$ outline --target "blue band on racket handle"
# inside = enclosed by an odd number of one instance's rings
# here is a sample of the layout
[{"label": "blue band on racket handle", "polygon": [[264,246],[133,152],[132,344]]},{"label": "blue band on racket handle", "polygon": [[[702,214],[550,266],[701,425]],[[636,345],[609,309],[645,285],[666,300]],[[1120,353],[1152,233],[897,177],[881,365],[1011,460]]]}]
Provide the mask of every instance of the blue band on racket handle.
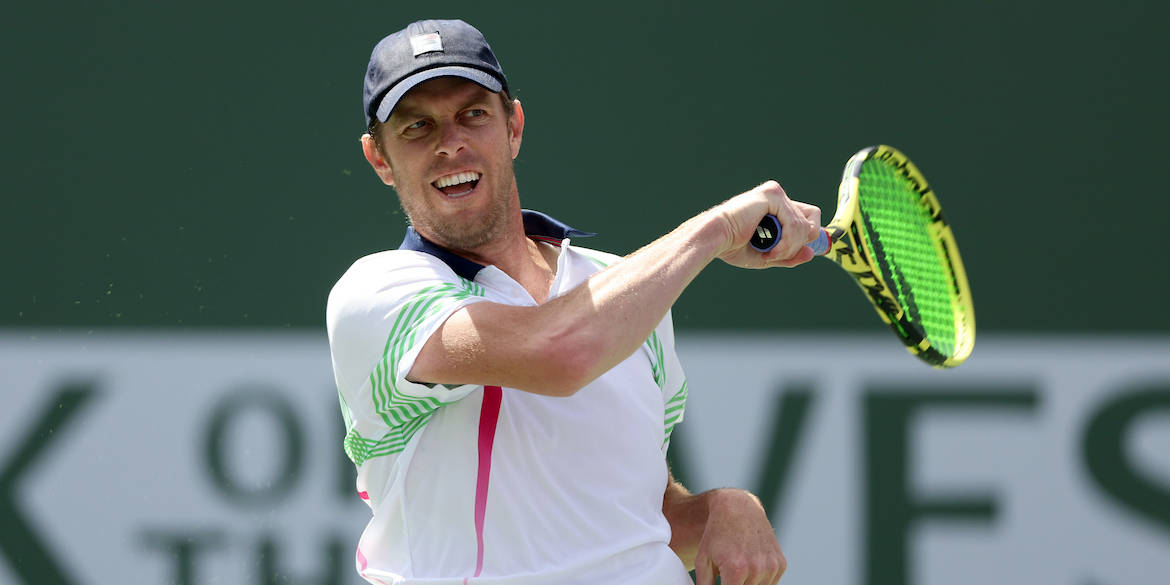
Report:
[{"label": "blue band on racket handle", "polygon": [[[773,249],[779,241],[782,229],[776,216],[769,214],[763,217],[755,233],[749,241],[750,245],[760,252],[765,253]],[[816,240],[805,245],[811,248],[816,256],[823,255],[828,252],[831,244],[827,231],[822,228]]]}]

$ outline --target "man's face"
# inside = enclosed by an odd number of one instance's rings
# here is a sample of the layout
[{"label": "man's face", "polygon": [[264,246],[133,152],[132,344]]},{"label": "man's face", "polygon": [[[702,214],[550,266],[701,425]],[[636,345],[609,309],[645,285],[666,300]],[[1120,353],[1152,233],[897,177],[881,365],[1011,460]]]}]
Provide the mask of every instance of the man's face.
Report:
[{"label": "man's face", "polygon": [[[471,250],[490,242],[507,232],[509,218],[519,204],[512,162],[518,153],[524,115],[518,107],[510,123],[499,96],[472,82],[458,78],[438,78],[419,85],[405,95],[381,129],[378,141],[382,148],[374,157],[384,157],[385,169],[379,169],[378,160],[369,160],[384,181],[394,186],[415,229],[432,241],[453,249]],[[372,157],[367,145],[367,159]]]}]

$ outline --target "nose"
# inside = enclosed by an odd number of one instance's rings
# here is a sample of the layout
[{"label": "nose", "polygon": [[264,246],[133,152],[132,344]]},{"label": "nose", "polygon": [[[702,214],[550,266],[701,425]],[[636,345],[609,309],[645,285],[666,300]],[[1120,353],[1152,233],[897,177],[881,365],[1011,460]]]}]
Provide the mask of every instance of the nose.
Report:
[{"label": "nose", "polygon": [[440,156],[451,157],[459,153],[466,145],[466,135],[463,128],[457,124],[451,123],[440,125],[438,131],[438,141],[436,145],[436,154]]}]

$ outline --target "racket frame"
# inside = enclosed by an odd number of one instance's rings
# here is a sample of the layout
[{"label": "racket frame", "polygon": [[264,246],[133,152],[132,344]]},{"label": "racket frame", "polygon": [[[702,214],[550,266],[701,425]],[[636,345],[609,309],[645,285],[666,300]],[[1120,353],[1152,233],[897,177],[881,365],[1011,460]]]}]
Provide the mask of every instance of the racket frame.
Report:
[{"label": "racket frame", "polygon": [[[970,355],[975,341],[975,317],[969,284],[953,233],[929,184],[918,169],[903,153],[888,145],[876,145],[859,150],[845,165],[838,193],[837,209],[833,218],[825,228],[832,243],[825,257],[842,267],[864,292],[883,321],[887,323],[911,353],[937,368],[951,368],[963,363]],[[875,256],[864,233],[864,227],[859,207],[860,174],[864,163],[871,160],[878,161],[894,169],[905,178],[919,197],[919,204],[928,210],[931,218],[928,229],[940,261],[947,263],[954,277],[949,291],[955,326],[955,349],[950,355],[944,354],[930,344],[921,327],[911,321],[873,260]]]}]

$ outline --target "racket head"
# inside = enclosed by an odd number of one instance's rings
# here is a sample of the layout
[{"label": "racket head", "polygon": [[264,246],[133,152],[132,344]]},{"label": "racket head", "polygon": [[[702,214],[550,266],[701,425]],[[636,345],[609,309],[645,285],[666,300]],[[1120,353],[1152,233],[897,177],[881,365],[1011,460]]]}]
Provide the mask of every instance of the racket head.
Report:
[{"label": "racket head", "polygon": [[935,367],[950,368],[963,363],[972,352],[975,336],[975,316],[969,284],[952,230],[931,187],[917,167],[902,153],[890,146],[880,145],[862,149],[847,162],[838,193],[838,210],[827,228],[833,243],[827,257],[845,269],[866,294],[880,316],[903,342],[911,353]]}]

